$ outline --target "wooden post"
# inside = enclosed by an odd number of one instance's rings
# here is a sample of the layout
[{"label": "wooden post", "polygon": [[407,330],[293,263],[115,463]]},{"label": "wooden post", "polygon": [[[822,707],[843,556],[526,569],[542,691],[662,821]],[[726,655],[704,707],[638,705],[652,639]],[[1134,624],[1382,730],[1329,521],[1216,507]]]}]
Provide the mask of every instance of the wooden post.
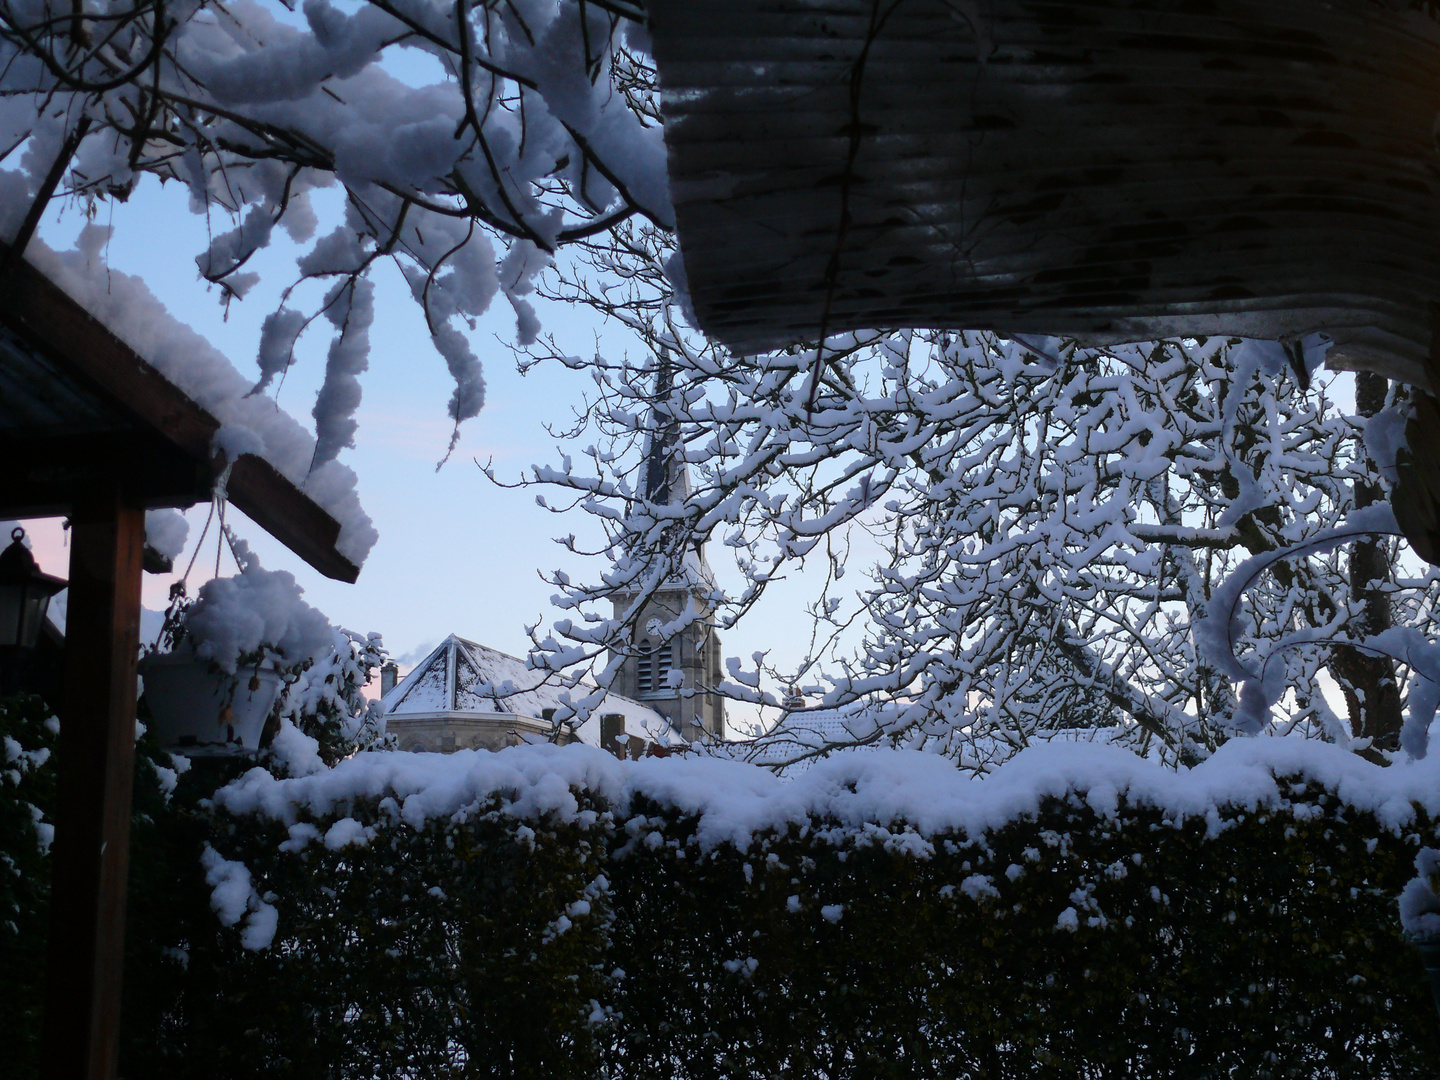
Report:
[{"label": "wooden post", "polygon": [[65,668],[58,753],[59,771],[41,1073],[44,1080],[113,1080],[118,1052],[134,741],[142,554],[144,541],[143,511],[123,504],[117,489],[77,499],[72,511]]}]

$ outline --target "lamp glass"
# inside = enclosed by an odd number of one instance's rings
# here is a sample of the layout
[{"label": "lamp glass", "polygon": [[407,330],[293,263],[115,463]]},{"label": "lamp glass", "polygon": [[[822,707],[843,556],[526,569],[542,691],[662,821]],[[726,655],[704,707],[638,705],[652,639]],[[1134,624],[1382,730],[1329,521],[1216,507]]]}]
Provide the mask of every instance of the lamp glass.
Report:
[{"label": "lamp glass", "polygon": [[18,646],[22,648],[33,648],[36,644],[48,610],[49,596],[47,592],[22,584],[0,584],[0,646]]},{"label": "lamp glass", "polygon": [[0,585],[0,647],[15,646],[18,642],[21,635],[22,609],[25,591],[23,586],[15,585]]}]

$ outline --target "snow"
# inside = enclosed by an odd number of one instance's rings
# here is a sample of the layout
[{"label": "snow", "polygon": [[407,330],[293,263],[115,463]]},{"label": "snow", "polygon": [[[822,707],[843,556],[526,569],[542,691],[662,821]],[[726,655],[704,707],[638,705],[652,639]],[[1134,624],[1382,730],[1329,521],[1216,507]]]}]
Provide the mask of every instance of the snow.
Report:
[{"label": "snow", "polygon": [[185,617],[185,632],[197,656],[214,662],[231,674],[242,660],[264,646],[287,666],[325,657],[334,646],[334,630],[326,617],[302,599],[303,590],[288,571],[266,571],[240,544],[235,551],[245,564],[238,575],[206,581]]},{"label": "snow", "polygon": [[[294,824],[302,812],[323,816],[362,798],[394,800],[393,818],[413,828],[456,815],[499,797],[508,813],[522,819],[553,813],[572,820],[581,812],[575,791],[586,790],[606,800],[622,815],[635,799],[649,799],[696,818],[696,841],[705,852],[725,843],[747,851],[757,834],[823,819],[836,823],[843,835],[889,835],[923,857],[926,838],[951,830],[974,837],[1038,810],[1043,799],[1104,790],[1100,812],[1115,813],[1115,799],[1156,808],[1171,819],[1205,820],[1213,834],[1222,828],[1219,806],[1251,811],[1288,799],[1276,777],[1298,776],[1317,782],[1353,809],[1373,813],[1385,829],[1400,830],[1414,820],[1415,806],[1440,814],[1440,764],[1428,759],[1379,767],[1341,748],[1315,740],[1276,737],[1232,740],[1195,768],[1170,769],[1111,745],[1083,744],[1033,746],[978,780],[934,754],[890,749],[825,759],[794,780],[783,781],[762,767],[701,755],[624,762],[590,746],[529,745],[496,752],[467,750],[445,755],[378,752],[361,753],[322,773],[282,780],[256,768],[217,792],[216,803],[237,814],[259,814]],[[962,887],[973,896],[984,895],[992,883],[971,878]]]},{"label": "snow", "polygon": [[1408,936],[1416,940],[1440,940],[1440,895],[1435,890],[1435,885],[1440,879],[1440,851],[1425,847],[1417,855],[1415,861],[1417,876],[1406,885],[1399,898],[1401,924]]},{"label": "snow", "polygon": [[963,880],[960,885],[960,890],[973,900],[992,899],[998,898],[999,892],[995,887],[993,881],[988,875],[974,874]]},{"label": "snow", "polygon": [[[74,250],[59,253],[33,238],[25,258],[221,424],[220,447],[243,448],[264,458],[341,524],[336,549],[357,566],[362,564],[379,535],[360,505],[353,470],[335,460],[326,460],[311,470],[317,442],[302,426],[263,395],[250,395],[253,385],[207,340],[172,315],[141,278],[108,268],[102,255],[109,228],[90,224],[81,231]],[[166,547],[174,547],[176,527],[157,524]],[[336,428],[329,437],[343,444],[349,433]]]},{"label": "snow", "polygon": [[[739,575],[705,596],[707,618],[720,627],[763,616],[764,592],[789,577],[784,605],[814,613],[814,636],[775,642],[763,664],[734,661],[720,689],[733,699],[775,708],[791,683],[821,708],[793,716],[752,751],[795,774],[832,742],[934,748],[980,772],[1049,731],[1089,732],[1190,762],[1232,733],[1293,728],[1342,744],[1354,735],[1327,695],[1332,644],[1376,649],[1339,552],[1366,529],[1342,535],[1358,483],[1380,480],[1363,455],[1361,418],[1343,414],[1329,375],[1301,390],[1287,349],[1273,342],[1212,339],[1085,350],[1058,341],[935,332],[837,335],[825,345],[828,392],[810,394],[813,353],[749,357],[739,373],[672,325],[653,337],[671,356],[671,383],[662,418],[692,480],[683,506],[652,506],[635,497],[656,431],[655,370],[638,364],[619,372],[577,362],[605,385],[607,408],[575,441],[606,440],[537,475],[617,536],[597,573],[556,581],[566,616],[537,649],[557,664],[592,658],[597,669],[634,634],[621,611],[610,617],[617,585],[646,598],[696,542],[719,538]],[[1393,617],[1432,638],[1435,571],[1395,581]],[[1440,658],[1433,678],[1399,667],[1415,716],[1404,749],[1419,753],[1430,689],[1440,701]],[[1293,571],[1337,603],[1315,605],[1286,583]],[[1285,549],[1296,557],[1280,566],[1276,554],[1239,567],[1251,550]],[[1304,341],[1304,371],[1322,361],[1325,341]],[[1374,428],[1376,447],[1398,433],[1393,418]],[[858,588],[836,583],[847,570],[870,575]],[[1233,591],[1211,597],[1238,567]],[[869,713],[849,709],[855,700],[877,703]],[[645,264],[658,276],[665,251]],[[1243,704],[1232,680],[1249,681]],[[1197,651],[1196,626],[1212,631]],[[1400,655],[1421,658],[1410,640]],[[657,296],[654,317],[671,311]]]},{"label": "snow", "polygon": [[[1292,633],[1286,642],[1272,647],[1257,663],[1241,661],[1236,655],[1236,641],[1241,633],[1239,613],[1245,593],[1262,573],[1284,559],[1300,553],[1320,554],[1360,537],[1401,535],[1392,508],[1388,503],[1379,503],[1352,511],[1342,523],[1288,546],[1254,556],[1239,564],[1211,596],[1209,616],[1197,623],[1194,635],[1197,649],[1214,667],[1232,679],[1243,682],[1240,705],[1230,720],[1236,729],[1247,734],[1259,734],[1272,719],[1272,709],[1290,687],[1284,666],[1271,663],[1298,645],[1331,640],[1324,629],[1305,629]],[[1428,749],[1428,734],[1440,701],[1440,646],[1415,626],[1393,626],[1365,640],[1365,650],[1399,661],[1412,669],[1413,680],[1409,688],[1407,712],[1400,735],[1401,748],[1412,758],[1424,758]]]},{"label": "snow", "polygon": [[162,556],[173,561],[183,553],[190,526],[183,516],[172,509],[146,510],[145,517],[145,533],[146,543]]},{"label": "snow", "polygon": [[211,904],[224,926],[232,926],[247,918],[241,937],[243,947],[253,951],[269,948],[278,926],[278,910],[262,899],[253,887],[249,870],[241,863],[225,859],[207,843],[201,857],[202,866],[206,869],[206,882],[212,887]]},{"label": "snow", "polygon": [[365,846],[373,835],[373,830],[369,830],[354,819],[346,817],[336,822],[324,835],[324,845],[331,850],[337,850],[350,845]]},{"label": "snow", "polygon": [[[301,299],[288,288],[258,341],[260,389],[290,366],[296,337],[322,313],[336,326],[316,411],[317,473],[353,438],[361,375],[368,362],[369,274],[382,256],[398,264],[427,320],[431,343],[455,382],[447,410],[456,427],[479,413],[486,395],[482,367],[465,333],[502,293],[515,311],[520,345],[534,343],[541,327],[529,294],[559,245],[595,235],[636,214],[664,229],[674,227],[658,102],[642,34],[625,34],[626,20],[569,0],[542,0],[460,10],[420,0],[354,5],[321,0],[231,0],[221,10],[197,3],[171,9],[154,55],[142,21],[118,23],[99,51],[74,51],[41,9],[20,5],[35,21],[24,34],[0,43],[0,143],[7,168],[0,169],[0,236],[11,240],[62,148],[70,164],[61,189],[91,210],[107,198],[125,199],[144,173],[178,183],[192,210],[213,225],[194,264],[227,303],[245,298],[268,268],[253,256],[269,247],[278,227],[305,248],[297,261],[301,279],[330,287],[322,307],[300,312]],[[356,530],[341,551],[358,564],[371,543],[359,522],[327,508]],[[320,207],[335,228],[323,231],[311,194],[323,188],[343,188],[343,199]],[[111,54],[153,58],[117,79]],[[134,122],[137,91],[157,109]]]},{"label": "snow", "polygon": [[[578,699],[598,689],[587,679],[569,690],[560,677],[530,668],[524,660],[450,634],[402,679],[381,701],[386,714],[401,719],[415,719],[437,714],[470,713],[486,715],[509,714],[541,720],[546,709],[554,709],[560,718],[577,713]],[[599,747],[601,736],[600,716],[615,713],[624,717],[624,732],[668,745],[679,741],[667,719],[650,706],[608,691],[599,705],[592,705],[575,731],[581,741]]]},{"label": "snow", "polygon": [[[792,709],[768,731],[750,740],[730,742],[713,748],[712,752],[774,769],[777,776],[787,779],[801,775],[822,759],[839,753],[852,754],[906,746],[910,741],[899,727],[902,705],[857,701],[840,707]],[[959,765],[968,769],[1009,759],[1017,749],[1014,743],[992,732],[967,732],[956,739]],[[1042,729],[1026,733],[1029,745],[1084,743],[1125,745],[1133,733],[1116,726]],[[1108,799],[1105,790],[1096,790],[1090,798]]]},{"label": "snow", "polygon": [[815,754],[827,748],[843,747],[846,752],[879,750],[883,744],[879,741],[857,742],[876,735],[876,721],[869,716],[864,703],[853,703],[841,708],[791,709],[771,730],[748,744],[737,744],[726,748],[749,762],[770,766],[783,765],[780,774],[791,778],[810,769],[814,759],[803,755]]},{"label": "snow", "polygon": [[290,719],[282,719],[279,730],[273,738],[269,749],[277,764],[281,766],[292,776],[306,776],[321,771],[325,767],[319,753],[319,744],[317,740],[301,731]]}]

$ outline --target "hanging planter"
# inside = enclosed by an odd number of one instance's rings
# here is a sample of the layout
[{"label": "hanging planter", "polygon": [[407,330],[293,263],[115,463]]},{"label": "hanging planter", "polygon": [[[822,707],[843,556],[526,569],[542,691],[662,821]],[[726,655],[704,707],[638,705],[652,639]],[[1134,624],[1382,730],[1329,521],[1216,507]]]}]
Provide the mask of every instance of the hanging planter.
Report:
[{"label": "hanging planter", "polygon": [[[312,705],[326,696],[305,684],[306,674],[321,662],[326,678],[340,679],[345,674],[333,662],[338,640],[350,657],[353,637],[331,626],[326,617],[301,599],[303,591],[288,572],[264,570],[248,548],[222,525],[222,541],[228,541],[240,572],[232,577],[212,577],[191,600],[183,579],[173,585],[159,639],[139,665],[156,736],[164,747],[190,755],[252,754],[261,749],[267,721],[282,718],[297,705],[280,695],[299,692]],[[350,672],[349,677],[363,682],[363,672]]]},{"label": "hanging planter", "polygon": [[213,592],[229,584],[222,578],[203,586],[200,598],[189,599],[183,580],[173,585],[159,641],[140,660],[138,669],[144,680],[144,699],[151,716],[150,726],[162,747],[191,756],[246,755],[259,751],[264,730],[290,669],[284,666],[282,651],[272,644],[236,640],[233,624],[248,621],[223,611],[217,620]]},{"label": "hanging planter", "polygon": [[212,662],[183,652],[149,655],[139,664],[145,686],[145,696],[153,721],[153,729],[162,747],[189,755],[207,755],[252,753],[259,749],[262,731],[276,701],[282,682],[280,673],[269,667],[244,668],[233,675]]}]

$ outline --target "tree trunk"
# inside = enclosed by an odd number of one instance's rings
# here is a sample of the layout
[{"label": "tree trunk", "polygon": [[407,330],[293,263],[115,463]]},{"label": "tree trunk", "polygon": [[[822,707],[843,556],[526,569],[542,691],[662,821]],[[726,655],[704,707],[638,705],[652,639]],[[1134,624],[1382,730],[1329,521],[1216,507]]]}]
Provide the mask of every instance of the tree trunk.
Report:
[{"label": "tree trunk", "polygon": [[[1392,659],[1366,654],[1351,646],[1337,646],[1333,651],[1330,667],[1344,694],[1353,736],[1372,738],[1375,749],[1397,751],[1402,720],[1400,693]],[[1380,539],[1363,539],[1352,544],[1349,563],[1349,580],[1352,600],[1359,600],[1363,609],[1355,628],[1356,637],[1376,635],[1392,626],[1390,601],[1385,589],[1392,572],[1387,545]],[[1384,376],[1364,371],[1356,374],[1356,404],[1359,415],[1368,419],[1384,408],[1389,382]],[[1354,485],[1355,504],[1358,509],[1384,500],[1384,493],[1378,484],[1359,480]]]}]

